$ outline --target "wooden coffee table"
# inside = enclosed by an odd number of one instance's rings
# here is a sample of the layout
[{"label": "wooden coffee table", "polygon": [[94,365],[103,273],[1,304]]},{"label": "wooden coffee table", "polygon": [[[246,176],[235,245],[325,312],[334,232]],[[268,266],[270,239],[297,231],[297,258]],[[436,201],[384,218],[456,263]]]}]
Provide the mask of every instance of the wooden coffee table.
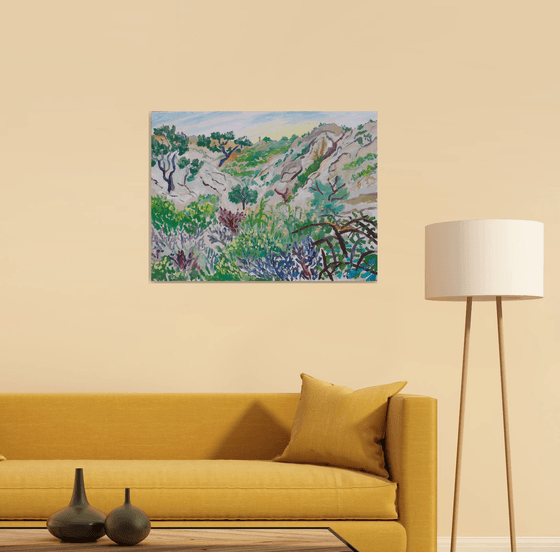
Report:
[{"label": "wooden coffee table", "polygon": [[[148,537],[133,549],[155,552],[177,552],[181,551],[194,552],[202,551],[215,552],[271,552],[275,551],[314,552],[342,552],[357,551],[329,528],[166,528],[154,527]],[[91,551],[97,549],[101,550],[118,546],[106,536],[93,543],[63,543],[54,537],[44,528],[0,528],[0,551],[5,552],[52,552],[58,550],[69,552]]]}]

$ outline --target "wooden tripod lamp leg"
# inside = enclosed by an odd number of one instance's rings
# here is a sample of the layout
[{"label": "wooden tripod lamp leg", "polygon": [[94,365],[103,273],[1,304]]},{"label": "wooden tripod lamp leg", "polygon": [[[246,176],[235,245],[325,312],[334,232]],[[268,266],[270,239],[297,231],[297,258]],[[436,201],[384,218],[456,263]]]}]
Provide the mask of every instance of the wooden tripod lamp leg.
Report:
[{"label": "wooden tripod lamp leg", "polygon": [[463,355],[461,388],[459,418],[457,448],[453,510],[452,526],[451,545],[451,552],[455,552],[456,548],[457,527],[459,503],[459,495],[461,468],[463,437],[464,415],[466,396],[466,389],[468,360],[472,306],[472,297],[467,297],[465,328]]},{"label": "wooden tripod lamp leg", "polygon": [[501,382],[503,419],[506,469],[509,514],[510,544],[512,552],[517,552],[516,544],[514,514],[513,491],[512,480],[510,451],[509,428],[505,371],[505,362],[503,336],[502,297],[496,297],[497,311],[498,334]]}]

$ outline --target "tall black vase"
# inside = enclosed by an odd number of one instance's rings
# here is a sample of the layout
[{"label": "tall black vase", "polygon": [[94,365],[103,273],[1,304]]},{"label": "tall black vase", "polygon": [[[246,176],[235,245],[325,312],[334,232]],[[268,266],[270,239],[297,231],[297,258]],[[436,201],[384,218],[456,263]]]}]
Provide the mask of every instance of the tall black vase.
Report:
[{"label": "tall black vase", "polygon": [[108,537],[119,545],[134,545],[140,542],[146,538],[150,532],[151,528],[151,524],[147,515],[139,508],[131,504],[130,499],[130,488],[125,488],[125,501],[123,505],[111,511],[108,515],[106,521],[106,532]]},{"label": "tall black vase", "polygon": [[47,528],[51,534],[65,542],[94,542],[105,535],[105,523],[106,515],[102,512],[89,505],[86,495],[82,468],[76,468],[73,493],[70,503],[67,507],[51,515],[47,522]]}]

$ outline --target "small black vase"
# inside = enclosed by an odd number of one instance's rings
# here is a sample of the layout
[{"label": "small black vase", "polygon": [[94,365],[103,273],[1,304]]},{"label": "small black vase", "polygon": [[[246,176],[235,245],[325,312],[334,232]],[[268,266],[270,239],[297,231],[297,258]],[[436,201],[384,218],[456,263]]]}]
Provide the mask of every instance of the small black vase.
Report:
[{"label": "small black vase", "polygon": [[106,518],[105,527],[106,533],[109,538],[120,545],[134,545],[144,540],[150,532],[151,528],[151,524],[147,515],[139,508],[131,504],[130,499],[130,488],[125,488],[125,501],[123,505],[111,511]]},{"label": "small black vase", "polygon": [[85,491],[82,468],[76,468],[73,494],[69,506],[51,515],[47,522],[47,528],[51,534],[65,542],[94,542],[105,535],[105,514],[89,505]]}]

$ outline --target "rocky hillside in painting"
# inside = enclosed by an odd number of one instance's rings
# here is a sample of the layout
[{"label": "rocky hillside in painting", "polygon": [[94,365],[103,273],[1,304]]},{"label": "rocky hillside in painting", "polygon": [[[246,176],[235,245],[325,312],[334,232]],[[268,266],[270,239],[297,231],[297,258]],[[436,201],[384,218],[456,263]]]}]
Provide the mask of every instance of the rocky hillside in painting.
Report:
[{"label": "rocky hillside in painting", "polygon": [[210,136],[188,136],[168,127],[155,128],[152,138],[152,249],[153,279],[284,280],[350,279],[375,280],[377,273],[377,121],[370,121],[354,128],[342,127],[335,124],[321,124],[303,136],[294,135],[276,140],[265,137],[253,144],[245,138],[235,138],[231,132],[214,133]]},{"label": "rocky hillside in painting", "polygon": [[[293,205],[305,206],[312,198],[313,192],[312,187],[315,180],[331,184],[334,190],[344,181],[349,194],[342,202],[346,211],[358,208],[365,209],[375,213],[377,204],[377,120],[354,129],[344,129],[335,124],[320,125],[303,137],[284,138],[280,140],[262,140],[249,147],[238,150],[218,169],[218,164],[224,154],[196,146],[197,136],[189,136],[189,150],[183,155],[187,159],[204,161],[200,170],[191,181],[187,180],[190,173],[189,166],[183,169],[177,168],[174,178],[175,188],[172,192],[167,192],[167,185],[160,170],[156,166],[152,170],[152,195],[159,195],[173,201],[178,208],[183,208],[199,195],[216,194],[229,209],[236,208],[228,200],[228,194],[234,186],[248,182],[252,184],[260,197],[268,197],[272,206],[290,197]],[[232,146],[234,142],[227,142],[226,149]]]}]

